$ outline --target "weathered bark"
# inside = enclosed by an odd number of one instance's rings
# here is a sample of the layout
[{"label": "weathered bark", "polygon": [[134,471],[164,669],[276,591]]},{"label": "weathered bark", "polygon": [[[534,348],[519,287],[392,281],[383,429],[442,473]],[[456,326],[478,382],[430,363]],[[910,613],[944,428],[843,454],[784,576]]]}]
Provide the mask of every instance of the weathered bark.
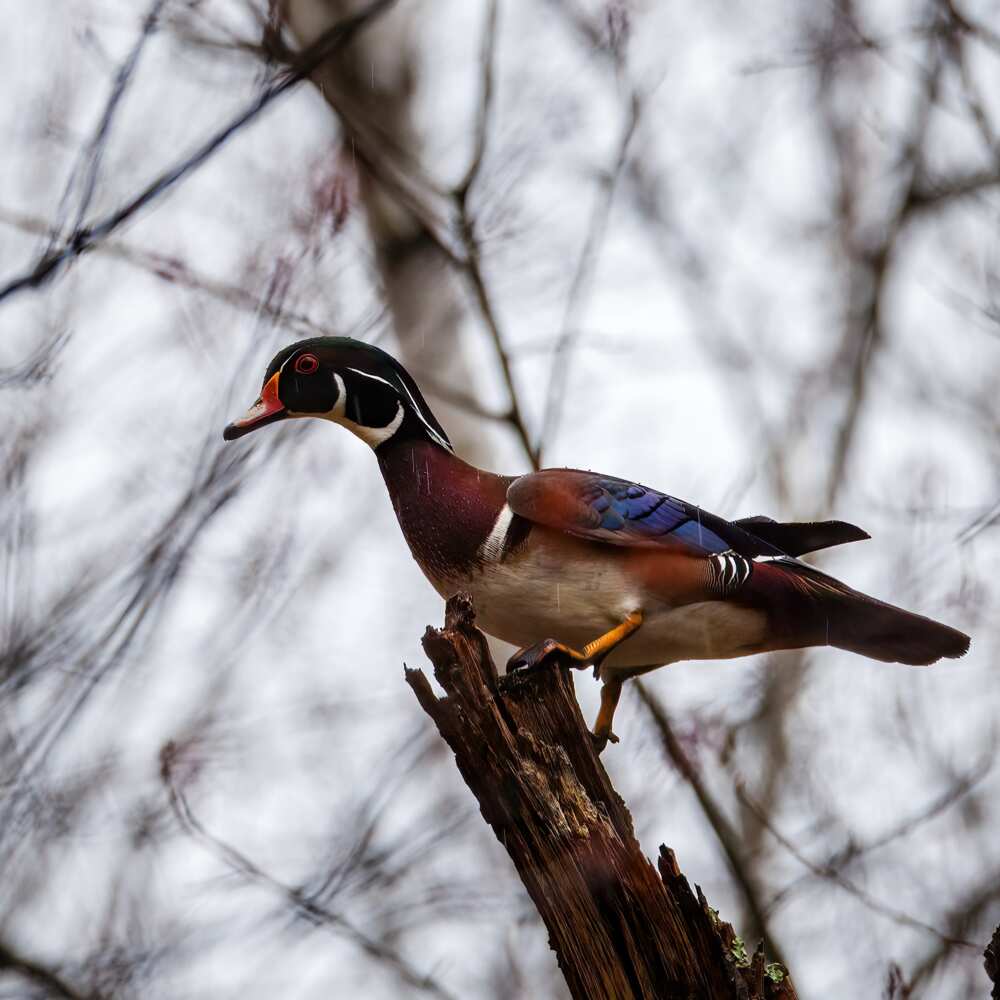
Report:
[{"label": "weathered bark", "polygon": [[698,889],[695,896],[669,848],[660,847],[659,874],[639,848],[629,814],[595,752],[567,670],[538,671],[499,678],[483,635],[475,626],[470,598],[461,594],[448,601],[444,630],[428,629],[422,641],[446,696],[438,699],[422,670],[406,670],[407,681],[455,754],[462,776],[479,802],[483,815],[506,850],[548,929],[550,941],[573,997],[597,1000],[637,998],[691,1000],[794,1000],[796,993],[785,970],[765,964],[762,949],[750,957],[730,925],[722,922]]}]

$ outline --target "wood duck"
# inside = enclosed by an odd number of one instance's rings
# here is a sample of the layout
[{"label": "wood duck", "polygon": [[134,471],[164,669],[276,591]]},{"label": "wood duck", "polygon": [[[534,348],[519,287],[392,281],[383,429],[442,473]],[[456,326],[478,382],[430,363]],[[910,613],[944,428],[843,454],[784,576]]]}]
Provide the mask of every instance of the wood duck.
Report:
[{"label": "wood duck", "polygon": [[224,428],[229,441],[274,422],[299,417],[317,417],[343,425],[373,448],[403,533],[417,564],[441,596],[470,592],[483,630],[520,648],[508,663],[508,670],[560,663],[592,668],[603,683],[593,737],[599,749],[618,740],[612,730],[614,712],[624,680],[679,660],[728,658],[769,651],[829,645],[883,661],[921,665],[966,654],[971,639],[959,631],[862,594],[796,558],[805,553],[870,537],[846,522],[782,523],[758,515],[730,522],[679,499],[626,480],[575,469],[548,469],[522,476],[502,476],[475,468],[456,456],[446,434],[407,371],[385,351],[349,338],[323,337],[300,341],[280,351],[267,367],[260,396],[244,416]]}]

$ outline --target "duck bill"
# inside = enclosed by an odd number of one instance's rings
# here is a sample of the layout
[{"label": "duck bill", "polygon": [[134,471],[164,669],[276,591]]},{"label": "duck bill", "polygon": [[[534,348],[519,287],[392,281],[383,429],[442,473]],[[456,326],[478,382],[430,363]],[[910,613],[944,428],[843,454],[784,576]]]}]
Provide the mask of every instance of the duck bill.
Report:
[{"label": "duck bill", "polygon": [[259,397],[243,417],[227,425],[223,432],[223,438],[229,442],[263,426],[285,418],[290,415],[278,396],[278,382],[280,373],[276,372],[265,385]]}]

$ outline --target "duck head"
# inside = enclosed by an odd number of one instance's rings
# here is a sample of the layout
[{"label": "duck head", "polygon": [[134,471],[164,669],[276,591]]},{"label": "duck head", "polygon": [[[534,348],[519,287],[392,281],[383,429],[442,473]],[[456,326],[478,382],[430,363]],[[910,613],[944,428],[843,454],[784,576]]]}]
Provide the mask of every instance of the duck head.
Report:
[{"label": "duck head", "polygon": [[349,338],[323,337],[300,341],[281,350],[268,365],[259,397],[243,417],[227,425],[222,434],[226,440],[233,440],[271,423],[292,418],[315,417],[342,424],[375,449],[389,441],[423,438],[451,451],[451,446],[446,434],[429,409],[413,379],[397,361],[381,349]]}]

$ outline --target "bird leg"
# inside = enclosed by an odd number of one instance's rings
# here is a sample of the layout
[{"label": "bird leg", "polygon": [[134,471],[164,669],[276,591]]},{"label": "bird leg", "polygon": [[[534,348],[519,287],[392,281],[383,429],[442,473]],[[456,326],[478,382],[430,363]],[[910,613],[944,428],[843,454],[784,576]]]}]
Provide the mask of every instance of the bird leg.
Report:
[{"label": "bird leg", "polygon": [[618,743],[619,739],[612,731],[613,716],[618,703],[624,679],[619,677],[614,677],[607,680],[603,683],[601,691],[601,703],[591,736],[596,750],[599,755],[605,748],[608,742]]},{"label": "bird leg", "polygon": [[[621,623],[596,639],[588,643],[580,650],[576,650],[554,639],[546,639],[520,650],[511,657],[507,665],[508,672],[520,669],[535,669],[549,665],[567,665],[580,669],[593,666],[597,675],[605,658],[641,626],[643,618],[641,611],[634,611],[629,613]],[[609,742],[619,742],[611,729],[614,712],[620,695],[622,679],[606,680],[601,691],[601,705],[592,736],[599,753]]]},{"label": "bird leg", "polygon": [[548,638],[519,650],[508,660],[507,671],[566,665],[581,669],[591,666],[598,668],[609,653],[638,629],[642,622],[642,612],[633,611],[618,625],[587,644],[579,651],[554,639]]}]

